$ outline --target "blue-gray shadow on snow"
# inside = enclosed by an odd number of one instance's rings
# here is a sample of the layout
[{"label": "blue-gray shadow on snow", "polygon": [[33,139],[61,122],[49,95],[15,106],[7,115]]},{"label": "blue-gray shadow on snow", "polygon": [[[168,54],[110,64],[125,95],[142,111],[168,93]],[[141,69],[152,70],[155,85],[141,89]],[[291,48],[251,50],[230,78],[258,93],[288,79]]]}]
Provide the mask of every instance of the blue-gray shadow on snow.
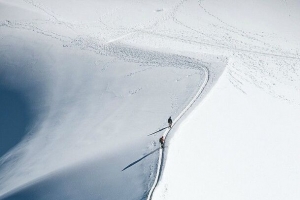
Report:
[{"label": "blue-gray shadow on snow", "polygon": [[141,158],[130,164],[123,169],[121,170],[123,171],[136,164],[142,160],[155,152],[161,148],[158,148],[156,149],[151,152],[147,154]]},{"label": "blue-gray shadow on snow", "polygon": [[26,190],[19,192],[9,197],[5,197],[2,199],[0,200],[39,200],[41,197],[34,192],[30,190]]},{"label": "blue-gray shadow on snow", "polygon": [[28,126],[32,123],[32,117],[29,106],[27,102],[21,93],[17,91],[0,84],[0,157],[9,151],[13,147],[21,141],[24,135],[26,135]]},{"label": "blue-gray shadow on snow", "polygon": [[[136,182],[131,182],[133,177],[141,176],[136,170],[127,171],[127,173],[120,170],[121,167],[127,159],[127,152],[121,151],[116,152],[116,153],[104,158],[94,158],[89,161],[85,161],[82,163],[49,174],[23,186],[12,191],[11,191],[0,199],[3,200],[69,200],[83,200],[81,199],[94,200],[109,199],[109,200],[132,199],[146,200],[149,191],[145,191],[144,188],[140,187],[144,183],[144,179],[139,180]],[[159,149],[158,148],[143,157],[149,156]],[[153,162],[147,163],[146,161],[145,165],[150,166]]]}]

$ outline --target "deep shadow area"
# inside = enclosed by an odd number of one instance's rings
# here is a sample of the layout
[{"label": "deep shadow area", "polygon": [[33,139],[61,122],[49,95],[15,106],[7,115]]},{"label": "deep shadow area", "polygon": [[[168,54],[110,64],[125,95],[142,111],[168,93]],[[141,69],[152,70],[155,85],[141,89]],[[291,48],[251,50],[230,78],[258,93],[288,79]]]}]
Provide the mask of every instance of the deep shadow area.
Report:
[{"label": "deep shadow area", "polygon": [[12,195],[12,196],[4,198],[5,199],[0,199],[3,200],[40,200],[41,196],[40,196],[36,193],[32,192],[31,190],[27,191],[29,190],[23,190],[25,191],[17,192],[17,193]]},{"label": "deep shadow area", "polygon": [[23,137],[27,132],[27,129],[31,123],[32,119],[32,115],[30,114],[30,110],[29,106],[27,102],[20,92],[10,89],[0,84],[0,157],[6,153],[13,147],[21,141]]},{"label": "deep shadow area", "polygon": [[147,154],[141,158],[135,161],[124,168],[121,170],[123,171],[134,165],[142,160],[155,152],[161,148],[158,148],[156,149],[151,152]]},{"label": "deep shadow area", "polygon": [[[120,171],[124,163],[128,163],[127,154],[131,153],[131,149],[128,151],[118,151],[110,156],[103,158],[94,158],[61,170],[48,174],[22,186],[21,188],[11,191],[2,197],[1,200],[86,200],[100,200],[104,199],[115,200],[131,199],[144,200],[148,193],[149,192],[140,187],[144,182],[144,178],[136,182],[131,181],[142,174],[135,170]],[[159,147],[145,156],[153,155],[155,151],[159,150]]]}]

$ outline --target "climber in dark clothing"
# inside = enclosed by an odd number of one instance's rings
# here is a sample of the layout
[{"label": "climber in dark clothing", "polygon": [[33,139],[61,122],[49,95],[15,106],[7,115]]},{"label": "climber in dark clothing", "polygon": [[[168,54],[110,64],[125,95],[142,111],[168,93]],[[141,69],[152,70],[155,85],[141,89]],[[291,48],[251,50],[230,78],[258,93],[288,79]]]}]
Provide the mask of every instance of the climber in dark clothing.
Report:
[{"label": "climber in dark clothing", "polygon": [[165,140],[163,136],[159,139],[160,145],[161,143],[161,148],[164,148],[164,144]]},{"label": "climber in dark clothing", "polygon": [[171,115],[168,120],[169,128],[173,127],[172,126],[172,122]]}]

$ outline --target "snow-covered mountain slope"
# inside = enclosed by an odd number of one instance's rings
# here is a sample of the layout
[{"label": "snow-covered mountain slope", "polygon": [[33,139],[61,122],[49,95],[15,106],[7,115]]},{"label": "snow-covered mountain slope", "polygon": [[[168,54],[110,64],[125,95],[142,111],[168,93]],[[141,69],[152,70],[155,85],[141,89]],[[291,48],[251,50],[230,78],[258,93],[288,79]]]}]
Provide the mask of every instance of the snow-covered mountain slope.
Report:
[{"label": "snow-covered mountain slope", "polygon": [[[200,32],[205,33],[209,29],[213,30],[209,36],[216,41],[208,44],[201,44],[200,51],[226,55],[230,58],[223,76],[202,104],[196,108],[176,131],[169,143],[163,174],[153,195],[153,199],[299,199],[300,195],[298,187],[300,181],[299,168],[300,139],[299,135],[300,93],[299,73],[300,68],[299,49],[299,15],[297,11],[300,7],[297,1],[267,1],[262,2],[230,1],[204,1],[200,3],[199,20],[203,26],[193,26],[192,21],[184,21],[184,25]],[[183,21],[184,17],[177,16],[175,21]]]},{"label": "snow-covered mountain slope", "polygon": [[[86,11],[80,8],[84,5],[71,5],[82,12],[84,19],[75,19],[79,15],[70,14],[76,22],[63,21],[68,19],[68,7],[64,8],[63,17],[59,20],[61,5],[54,2],[16,2],[2,2],[1,43],[1,68],[2,74],[1,85],[5,88],[17,90],[27,100],[34,119],[22,141],[1,157],[1,181],[0,194],[7,199],[100,199],[139,199],[146,198],[155,178],[159,151],[157,143],[162,132],[147,137],[147,135],[167,125],[166,120],[171,114],[175,119],[193,99],[206,78],[206,68],[210,63],[180,55],[143,48],[138,48],[114,42],[109,42],[90,36],[96,31],[86,32],[81,23],[87,24],[90,19],[88,15],[95,5],[91,3]],[[213,61],[216,73],[211,74],[217,78],[226,64],[226,58]],[[12,137],[13,132],[4,132],[1,138]],[[102,27],[97,27],[98,32],[102,32]],[[101,17],[92,16],[96,19]]]},{"label": "snow-covered mountain slope", "polygon": [[[9,199],[147,199],[156,176],[159,159],[158,139],[164,132],[159,132],[151,136],[147,135],[167,126],[166,120],[171,115],[175,120],[192,101],[206,79],[205,70],[209,70],[209,79],[201,95],[168,134],[158,186],[154,191],[153,199],[212,199],[219,198],[252,199],[281,198],[299,199],[300,194],[296,187],[299,183],[299,124],[297,118],[300,113],[300,73],[299,2],[295,0],[287,1],[239,1],[157,0],[148,1],[128,0],[98,1],[0,0],[0,73],[1,87],[17,91],[27,99],[33,119],[23,140],[7,152],[1,152],[0,167],[0,198]],[[7,138],[10,133],[1,133],[1,138]]]}]

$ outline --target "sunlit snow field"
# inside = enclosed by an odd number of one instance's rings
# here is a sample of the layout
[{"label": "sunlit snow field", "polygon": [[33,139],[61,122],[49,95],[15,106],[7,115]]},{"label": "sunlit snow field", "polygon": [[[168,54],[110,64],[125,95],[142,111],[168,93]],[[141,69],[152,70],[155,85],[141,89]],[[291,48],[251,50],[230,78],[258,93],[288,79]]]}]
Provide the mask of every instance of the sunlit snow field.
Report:
[{"label": "sunlit snow field", "polygon": [[[300,170],[299,125],[300,105],[300,3],[295,0],[239,1],[157,0],[148,1],[128,0],[96,1],[0,0],[0,146],[0,199],[43,199],[47,200],[68,199],[267,199],[299,199]],[[158,138],[163,134],[167,135],[164,152],[159,147]],[[172,130],[167,129],[151,134],[166,127],[169,115],[175,120]]]}]

